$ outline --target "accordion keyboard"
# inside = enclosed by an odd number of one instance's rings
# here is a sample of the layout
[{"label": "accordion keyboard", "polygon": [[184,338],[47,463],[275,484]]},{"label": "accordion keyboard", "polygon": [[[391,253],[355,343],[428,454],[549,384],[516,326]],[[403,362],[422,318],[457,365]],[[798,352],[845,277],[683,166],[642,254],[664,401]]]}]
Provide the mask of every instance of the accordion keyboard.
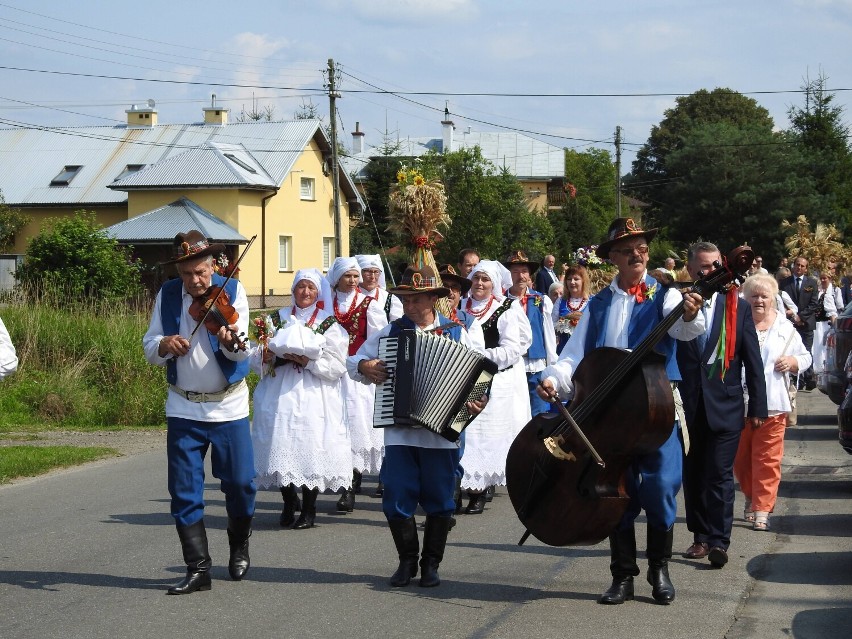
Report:
[{"label": "accordion keyboard", "polygon": [[398,338],[389,337],[380,340],[378,358],[385,362],[388,376],[387,380],[376,387],[373,421],[374,427],[385,427],[394,425],[394,381],[396,369]]}]

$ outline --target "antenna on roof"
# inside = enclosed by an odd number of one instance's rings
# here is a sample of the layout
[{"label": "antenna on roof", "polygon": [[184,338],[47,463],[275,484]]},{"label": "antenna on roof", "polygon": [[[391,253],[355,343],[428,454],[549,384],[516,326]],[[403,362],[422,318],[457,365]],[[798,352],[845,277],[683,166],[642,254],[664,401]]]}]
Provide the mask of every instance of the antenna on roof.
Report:
[{"label": "antenna on roof", "polygon": [[148,99],[147,102],[148,107],[153,109],[156,105],[155,101],[152,99]]}]

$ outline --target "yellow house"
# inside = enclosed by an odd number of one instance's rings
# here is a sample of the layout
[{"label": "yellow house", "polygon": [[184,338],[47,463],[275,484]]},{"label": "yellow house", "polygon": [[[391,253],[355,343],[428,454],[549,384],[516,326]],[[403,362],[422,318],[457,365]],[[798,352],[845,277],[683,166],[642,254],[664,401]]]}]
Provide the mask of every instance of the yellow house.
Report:
[{"label": "yellow house", "polygon": [[[169,257],[174,234],[196,227],[229,247],[229,259],[235,260],[250,237],[258,236],[240,264],[240,277],[254,306],[278,305],[289,295],[295,270],[308,267],[327,268],[337,255],[348,255],[349,216],[359,216],[362,204],[351,178],[339,168],[339,215],[335,211],[331,170],[331,147],[319,120],[227,123],[227,109],[204,108],[204,123],[160,125],[152,101],[146,107],[128,109],[126,125],[114,127],[80,127],[57,129],[0,129],[0,187],[9,205],[20,209],[32,219],[16,239],[14,253],[24,253],[28,242],[51,217],[67,215],[80,208],[95,212],[97,221],[122,243],[132,245],[139,258],[153,267]],[[154,270],[153,279],[165,279],[171,272]]]}]

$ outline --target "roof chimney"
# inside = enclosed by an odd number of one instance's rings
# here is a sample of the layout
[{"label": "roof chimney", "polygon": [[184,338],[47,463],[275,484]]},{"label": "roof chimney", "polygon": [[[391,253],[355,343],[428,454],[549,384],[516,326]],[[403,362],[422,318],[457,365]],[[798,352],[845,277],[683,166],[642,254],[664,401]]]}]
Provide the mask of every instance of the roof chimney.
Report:
[{"label": "roof chimney", "polygon": [[448,153],[453,151],[453,141],[454,123],[449,118],[448,101],[445,106],[445,119],[441,122],[443,129],[442,135],[443,141],[443,153]]},{"label": "roof chimney", "polygon": [[352,132],[353,143],[353,154],[359,154],[363,152],[364,148],[364,133],[360,131],[359,127],[360,123],[356,121],[355,131]]},{"label": "roof chimney", "polygon": [[222,126],[227,125],[229,109],[225,109],[216,106],[216,94],[212,94],[211,101],[211,106],[203,108],[204,118],[205,124],[218,125]]},{"label": "roof chimney", "polygon": [[133,104],[130,109],[125,111],[127,115],[127,126],[130,128],[152,128],[157,125],[157,111],[155,107],[155,101],[150,98],[145,106],[140,106]]}]

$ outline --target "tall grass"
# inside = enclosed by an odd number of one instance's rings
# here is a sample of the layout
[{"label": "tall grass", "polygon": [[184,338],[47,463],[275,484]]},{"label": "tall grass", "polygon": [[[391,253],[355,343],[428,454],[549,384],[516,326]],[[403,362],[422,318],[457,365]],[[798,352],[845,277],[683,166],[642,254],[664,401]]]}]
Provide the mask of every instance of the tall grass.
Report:
[{"label": "tall grass", "polygon": [[54,292],[29,299],[10,299],[0,311],[18,353],[20,369],[0,383],[0,426],[48,424],[81,428],[87,427],[157,425],[165,423],[164,408],[166,389],[164,369],[147,363],[143,355],[141,340],[148,326],[150,302],[142,299],[110,302],[94,300],[67,301]]}]

